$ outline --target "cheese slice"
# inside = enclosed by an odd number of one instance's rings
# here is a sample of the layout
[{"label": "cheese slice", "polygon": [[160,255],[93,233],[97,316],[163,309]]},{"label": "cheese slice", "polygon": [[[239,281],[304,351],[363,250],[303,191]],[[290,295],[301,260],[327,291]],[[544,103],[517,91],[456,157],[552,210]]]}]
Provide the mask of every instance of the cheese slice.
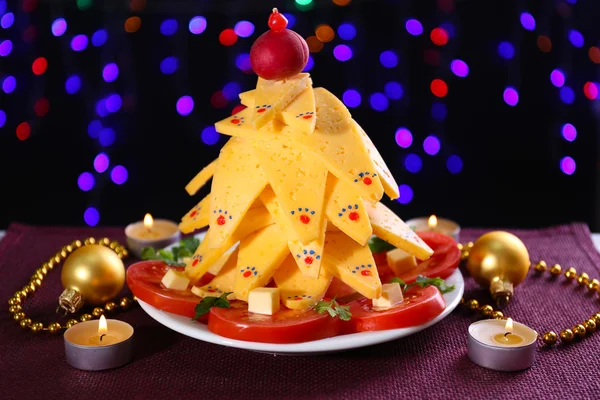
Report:
[{"label": "cheese slice", "polygon": [[292,128],[292,129],[309,134],[313,133],[316,123],[316,115],[315,98],[312,86],[306,89],[281,112],[281,117],[284,123]]},{"label": "cheese slice", "polygon": [[393,200],[397,199],[400,195],[398,185],[388,167],[377,149],[370,138],[358,123],[353,121],[355,130],[361,135],[368,153],[373,161],[378,175],[380,179],[386,194]]},{"label": "cheese slice", "polygon": [[214,231],[211,227],[207,232],[206,237],[202,240],[193,257],[186,264],[186,273],[192,282],[196,282],[229,250],[241,240],[253,232],[264,227],[274,223],[273,217],[270,214],[264,207],[249,210],[243,221],[232,235],[217,248],[211,248],[209,244]]},{"label": "cheese slice", "polygon": [[302,148],[284,140],[274,140],[269,142],[255,142],[254,153],[277,198],[279,203],[292,227],[303,244],[308,244],[318,239],[324,225],[324,214],[323,209],[327,170],[320,160],[304,152]]},{"label": "cheese slice", "polygon": [[305,310],[312,307],[323,298],[330,284],[333,277],[325,268],[321,268],[318,277],[314,278],[305,276],[298,267],[292,254],[286,258],[278,269],[274,273],[273,278],[281,293],[281,299],[283,303],[287,308],[299,310]]},{"label": "cheese slice", "polygon": [[373,229],[374,234],[385,241],[413,255],[421,260],[427,259],[433,254],[433,250],[403,221],[381,202],[375,205],[367,204],[367,210]]},{"label": "cheese slice", "polygon": [[343,132],[352,128],[352,117],[349,111],[343,103],[337,97],[327,90],[323,88],[315,88],[314,93],[317,117],[316,128],[324,132],[334,133],[335,132]]},{"label": "cheese slice", "polygon": [[209,208],[210,200],[210,194],[203,199],[186,214],[182,219],[179,225],[179,229],[182,233],[186,234],[205,227],[209,225],[210,207]]},{"label": "cheese slice", "polygon": [[261,168],[257,168],[258,161],[255,157],[251,146],[247,140],[239,138],[234,138],[227,143],[220,152],[219,160],[213,181],[210,202],[210,226],[213,233],[208,241],[211,248],[219,248],[231,236],[242,220],[252,204],[257,198],[267,184],[267,179]]},{"label": "cheese slice", "polygon": [[280,228],[276,223],[256,231],[240,242],[234,287],[234,293],[237,299],[247,301],[249,292],[258,287],[264,287],[271,279],[275,271],[280,265],[289,253],[287,242]]},{"label": "cheese slice", "polygon": [[220,261],[223,260],[223,265],[219,272],[211,282],[201,287],[193,286],[191,291],[198,296],[203,297],[218,297],[225,293],[232,293],[226,297],[230,300],[236,299],[233,293],[233,288],[237,269],[238,249],[237,249],[223,256]]},{"label": "cheese slice", "polygon": [[286,125],[277,119],[275,119],[267,123],[260,129],[256,129],[252,127],[251,120],[253,109],[247,108],[234,115],[224,119],[215,124],[215,129],[220,133],[234,137],[247,138],[259,140],[271,140],[273,136],[281,132],[281,131]]},{"label": "cheese slice", "polygon": [[241,104],[249,108],[254,108],[256,90],[255,89],[244,92],[240,93],[239,96]]},{"label": "cheese slice", "polygon": [[325,212],[329,221],[340,230],[353,239],[360,245],[365,245],[372,234],[372,229],[364,202],[356,190],[348,183],[340,180],[330,174],[327,179]]},{"label": "cheese slice", "polygon": [[279,80],[267,80],[259,77],[255,94],[255,104],[253,108],[249,108],[252,114],[252,124],[253,128],[258,129],[274,119],[285,108],[303,91],[312,85],[312,81],[307,73],[302,73],[291,78]]},{"label": "cheese slice", "polygon": [[208,165],[204,168],[186,185],[185,189],[190,196],[195,195],[201,187],[202,187],[211,179],[214,174],[218,160],[214,160]]},{"label": "cheese slice", "polygon": [[371,299],[380,297],[382,292],[382,286],[374,260],[370,250],[368,246],[361,246],[352,239],[343,233],[332,233],[327,233],[326,239],[323,265],[328,271],[361,294],[366,297]]}]

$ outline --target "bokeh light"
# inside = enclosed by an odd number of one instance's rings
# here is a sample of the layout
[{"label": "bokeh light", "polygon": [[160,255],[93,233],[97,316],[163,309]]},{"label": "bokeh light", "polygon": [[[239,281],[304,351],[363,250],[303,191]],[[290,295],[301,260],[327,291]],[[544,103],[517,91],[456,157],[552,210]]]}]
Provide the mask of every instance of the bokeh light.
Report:
[{"label": "bokeh light", "polygon": [[352,40],[355,38],[356,34],[356,29],[353,24],[349,23],[343,23],[338,26],[338,27],[337,31],[340,38],[344,40]]},{"label": "bokeh light", "polygon": [[507,87],[504,91],[503,96],[505,102],[510,106],[515,106],[517,105],[519,100],[519,96],[517,91],[515,88],[511,87]]},{"label": "bokeh light", "polygon": [[561,132],[564,139],[570,142],[572,142],[576,139],[577,135],[577,131],[573,124],[569,124],[571,123],[567,123],[562,126]]},{"label": "bokeh light", "polygon": [[87,36],[83,34],[79,34],[79,35],[74,36],[71,41],[71,46],[72,50],[78,52],[82,51],[86,49],[88,45],[88,40]]},{"label": "bokeh light", "polygon": [[293,14],[289,13],[283,13],[284,17],[288,20],[288,23],[287,28],[292,30],[296,23],[296,18]]},{"label": "bokeh light", "polygon": [[117,165],[112,169],[111,174],[111,179],[115,184],[120,185],[124,184],[127,181],[128,177],[128,172],[126,168],[120,165]]},{"label": "bokeh light", "polygon": [[447,108],[445,104],[443,103],[438,102],[434,102],[432,105],[431,112],[433,118],[437,121],[444,121],[447,115]]},{"label": "bokeh light", "polygon": [[456,76],[464,78],[464,77],[468,76],[469,72],[469,68],[467,64],[467,63],[462,60],[458,59],[456,59],[451,62],[451,70]]},{"label": "bokeh light", "polygon": [[11,53],[13,46],[11,41],[7,39],[0,42],[0,56],[4,57],[9,55]]},{"label": "bokeh light", "polygon": [[[130,4],[129,4],[131,11],[135,12],[139,12],[143,10],[146,6],[146,1],[148,0],[130,0]],[[90,0],[89,0],[90,2],[92,1]]]},{"label": "bokeh light", "polygon": [[567,104],[571,104],[573,103],[575,98],[575,94],[572,88],[568,86],[564,86],[560,88],[560,93],[559,91],[560,98],[563,102]]},{"label": "bokeh light", "polygon": [[431,135],[427,137],[426,137],[423,143],[423,148],[426,153],[430,155],[435,155],[439,152],[441,145],[440,141],[439,140],[436,136],[432,135]]},{"label": "bokeh light", "polygon": [[47,60],[43,57],[38,57],[32,64],[32,72],[36,75],[41,75],[46,72],[48,65],[48,64]]},{"label": "bokeh light", "polygon": [[65,89],[68,94],[74,94],[78,92],[80,90],[81,86],[81,80],[79,76],[77,75],[72,75],[67,78],[67,79],[65,83]]},{"label": "bokeh light", "polygon": [[0,26],[5,29],[7,29],[11,27],[13,25],[14,21],[14,14],[11,12],[4,14],[0,20]]},{"label": "bokeh light", "polygon": [[537,42],[538,48],[543,52],[550,52],[552,49],[552,41],[546,36],[542,36],[544,35],[538,37]]},{"label": "bokeh light", "polygon": [[201,140],[202,140],[204,144],[210,145],[214,145],[215,144],[219,141],[220,135],[216,130],[214,126],[209,126],[205,128],[204,128],[201,134]]},{"label": "bokeh light", "polygon": [[565,76],[563,72],[559,69],[555,69],[551,72],[550,77],[551,82],[555,87],[559,87],[559,88],[563,86],[565,82]]},{"label": "bokeh light", "polygon": [[234,30],[236,34],[240,37],[246,38],[251,36],[254,33],[255,29],[254,24],[248,21],[243,20],[239,22],[234,26]]},{"label": "bokeh light", "polygon": [[228,105],[229,101],[225,97],[222,90],[218,90],[212,94],[210,100],[210,104],[214,107],[219,109],[224,108]]},{"label": "bokeh light", "polygon": [[226,84],[225,84],[222,91],[225,98],[230,101],[236,100],[241,91],[241,87],[239,83],[237,82],[230,82]]},{"label": "bokeh light", "polygon": [[78,178],[78,184],[79,188],[83,191],[88,191],[92,190],[95,184],[95,179],[94,177],[91,173],[87,172],[83,172]]},{"label": "bokeh light", "polygon": [[22,122],[17,126],[16,131],[16,135],[19,140],[23,141],[29,138],[31,131],[30,125],[26,122]]},{"label": "bokeh light", "polygon": [[171,74],[175,72],[177,70],[178,66],[178,61],[176,57],[171,56],[164,59],[163,59],[160,65],[160,69],[163,74]]},{"label": "bokeh light", "polygon": [[392,81],[391,82],[387,82],[384,87],[384,92],[386,96],[390,99],[394,100],[398,100],[402,98],[403,94],[403,89],[399,82]]},{"label": "bokeh light", "polygon": [[595,100],[598,96],[598,87],[596,83],[590,82],[586,82],[584,85],[583,91],[585,96],[590,100]]},{"label": "bokeh light", "polygon": [[207,22],[205,18],[201,16],[196,16],[192,18],[191,19],[188,26],[190,33],[196,35],[200,34],[204,32],[207,26]]},{"label": "bokeh light", "polygon": [[85,10],[91,7],[93,0],[78,0],[76,1],[77,7],[81,10]]},{"label": "bokeh light", "polygon": [[108,147],[112,145],[116,140],[116,133],[113,128],[107,127],[99,131],[98,138],[100,144],[104,147]]},{"label": "bokeh light", "polygon": [[352,50],[349,46],[345,45],[341,44],[343,45],[338,45],[334,47],[333,53],[336,59],[343,62],[347,61],[351,59],[353,54]]},{"label": "bokeh light", "polygon": [[440,27],[437,27],[432,30],[430,34],[430,38],[433,43],[439,46],[443,46],[447,44],[449,39],[449,37],[448,32],[444,29]]},{"label": "bokeh light", "polygon": [[344,6],[348,5],[351,1],[352,0],[333,0],[333,3],[339,6]]},{"label": "bokeh light", "polygon": [[449,172],[453,174],[457,174],[461,172],[463,167],[463,162],[461,158],[456,155],[452,155],[447,159],[446,166]]},{"label": "bokeh light", "polygon": [[166,19],[161,23],[160,28],[161,33],[165,36],[169,36],[173,35],[177,32],[178,26],[178,22],[174,19]]},{"label": "bokeh light", "polygon": [[5,125],[6,121],[6,113],[2,110],[0,110],[0,128],[1,128]]},{"label": "bokeh light", "polygon": [[227,46],[231,46],[237,42],[238,38],[238,36],[233,29],[228,28],[222,31],[219,36],[219,41],[222,45]]},{"label": "bokeh light", "polygon": [[49,102],[46,98],[42,97],[37,100],[34,104],[34,110],[35,114],[39,117],[43,117],[44,116],[48,113],[49,109]]},{"label": "bokeh light", "polygon": [[296,4],[303,6],[309,5],[314,0],[295,0]]},{"label": "bokeh light", "polygon": [[109,112],[106,107],[106,100],[105,98],[101,98],[96,104],[96,114],[101,117],[104,117],[108,115],[110,113]]},{"label": "bokeh light", "polygon": [[102,123],[98,120],[92,120],[88,125],[87,132],[88,130],[88,136],[92,138],[98,138],[100,132],[103,128]]},{"label": "bokeh light", "polygon": [[575,30],[570,30],[568,35],[569,39],[573,46],[580,48],[584,45],[584,40],[583,36],[579,31]]},{"label": "bokeh light", "polygon": [[321,42],[326,43],[332,41],[335,37],[335,33],[331,26],[326,24],[321,24],[316,28],[315,33],[316,36]]},{"label": "bokeh light", "polygon": [[588,55],[591,61],[597,64],[600,64],[600,48],[596,47],[597,46],[592,46],[588,51]]},{"label": "bokeh light", "polygon": [[89,226],[93,227],[97,225],[99,223],[100,217],[99,211],[94,207],[90,207],[85,210],[84,215],[84,222]]},{"label": "bokeh light", "polygon": [[61,36],[66,32],[67,28],[67,23],[65,19],[63,18],[59,18],[54,21],[53,22],[51,26],[51,31],[53,35],[57,37]]},{"label": "bokeh light", "polygon": [[498,52],[500,56],[506,59],[511,59],[513,58],[515,54],[515,50],[513,45],[509,42],[504,41],[498,44]]},{"label": "bokeh light", "polygon": [[306,65],[303,70],[303,72],[307,72],[311,70],[314,66],[314,61],[313,57],[309,54],[308,60]]},{"label": "bokeh light", "polygon": [[251,63],[250,61],[250,57],[248,53],[240,53],[236,58],[235,62],[238,69],[245,72],[252,71]]},{"label": "bokeh light", "polygon": [[102,173],[105,172],[108,168],[110,164],[110,160],[107,154],[105,153],[100,153],[95,157],[94,161],[93,166],[94,164],[94,168],[98,173]]},{"label": "bokeh light", "polygon": [[373,109],[377,111],[385,111],[388,107],[388,98],[382,93],[376,92],[378,93],[373,93],[370,97],[370,104]]},{"label": "bokeh light", "polygon": [[421,157],[416,154],[411,153],[406,156],[404,161],[404,165],[406,170],[412,173],[416,173],[420,171],[422,169],[423,163]]},{"label": "bokeh light", "polygon": [[108,95],[105,102],[105,106],[108,111],[112,113],[116,112],[121,108],[122,104],[122,100],[120,95],[116,93],[115,93]]},{"label": "bokeh light", "polygon": [[342,99],[345,105],[350,108],[354,108],[360,106],[362,99],[360,94],[357,90],[351,89],[347,90],[343,93]]},{"label": "bokeh light", "polygon": [[571,157],[569,156],[564,156],[560,161],[560,168],[563,173],[567,175],[572,175],[576,170],[576,164],[575,160]]},{"label": "bokeh light", "polygon": [[401,204],[406,204],[410,203],[413,199],[414,195],[412,188],[408,185],[404,184],[400,185],[399,186],[398,190],[399,188],[400,197],[396,200]]},{"label": "bokeh light", "polygon": [[141,25],[141,18],[137,16],[133,16],[126,19],[124,26],[125,31],[129,33],[134,33],[138,31],[140,29]]},{"label": "bokeh light", "polygon": [[115,81],[118,77],[119,73],[119,69],[116,63],[107,63],[103,69],[102,75],[105,82],[111,82]]},{"label": "bokeh light", "polygon": [[448,87],[444,80],[438,79],[434,79],[431,83],[430,85],[430,89],[433,94],[437,97],[442,98],[446,96],[448,92]]},{"label": "bokeh light", "polygon": [[534,17],[529,13],[525,12],[520,15],[520,22],[524,29],[531,31],[535,29],[536,25],[536,23]]},{"label": "bokeh light", "polygon": [[306,42],[308,46],[310,52],[315,53],[319,52],[323,49],[324,45],[317,37],[313,35],[306,38]]},{"label": "bokeh light", "polygon": [[380,55],[380,62],[384,67],[389,68],[393,68],[397,66],[398,62],[398,57],[396,53],[394,51],[390,50],[385,50],[387,51],[383,51]]},{"label": "bokeh light", "polygon": [[452,38],[455,36],[456,32],[456,30],[453,24],[449,22],[445,22],[440,25],[440,29],[441,28],[447,32],[448,38]]},{"label": "bokeh light", "polygon": [[2,89],[4,93],[9,94],[13,92],[16,88],[16,80],[14,76],[6,76],[2,82]]},{"label": "bokeh light", "polygon": [[108,37],[107,32],[105,29],[100,29],[93,33],[91,40],[94,47],[98,47],[104,45]]},{"label": "bokeh light", "polygon": [[177,111],[180,115],[185,116],[189,115],[193,110],[194,106],[194,102],[192,97],[190,96],[183,96],[177,100],[176,107]]},{"label": "bokeh light", "polygon": [[405,27],[407,31],[410,35],[417,36],[421,35],[423,32],[423,28],[422,23],[415,19],[410,19],[406,21]]},{"label": "bokeh light", "polygon": [[412,145],[413,139],[412,133],[407,128],[401,127],[396,130],[395,136],[395,140],[398,145],[399,146],[403,148],[408,148]]}]

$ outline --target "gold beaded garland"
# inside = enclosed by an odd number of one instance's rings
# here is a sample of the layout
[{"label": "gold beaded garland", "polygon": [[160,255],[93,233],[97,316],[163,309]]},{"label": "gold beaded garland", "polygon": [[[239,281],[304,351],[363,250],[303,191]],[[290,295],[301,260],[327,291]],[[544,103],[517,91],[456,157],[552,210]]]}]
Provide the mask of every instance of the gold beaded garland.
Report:
[{"label": "gold beaded garland", "polygon": [[576,324],[572,329],[573,331],[577,336],[581,338],[585,337],[586,333],[586,328],[581,324]]},{"label": "gold beaded garland", "polygon": [[577,279],[578,284],[584,286],[588,284],[589,282],[589,278],[588,274],[584,272],[585,273],[581,273]]},{"label": "gold beaded garland", "polygon": [[574,334],[572,330],[570,329],[565,329],[560,332],[560,339],[566,343],[567,343],[571,342],[574,338]]},{"label": "gold beaded garland", "polygon": [[117,311],[119,307],[124,310],[130,307],[131,304],[137,300],[136,298],[122,297],[118,303],[110,301],[105,304],[104,308],[96,307],[91,314],[86,313],[80,316],[79,321],[76,319],[70,319],[66,324],[62,325],[58,322],[50,323],[46,328],[42,322],[33,322],[23,311],[23,302],[34,294],[41,286],[44,279],[51,270],[63,261],[75,250],[83,246],[97,244],[114,250],[120,258],[124,258],[128,256],[128,251],[116,241],[112,241],[107,238],[103,238],[97,241],[92,236],[84,241],[76,240],[69,244],[63,247],[52,257],[39,268],[35,270],[28,283],[20,290],[16,291],[14,295],[8,301],[9,308],[8,309],[14,320],[23,328],[35,333],[46,331],[56,334],[75,325],[80,322],[83,322],[98,318],[106,311],[112,312]]},{"label": "gold beaded garland", "polygon": [[588,333],[592,333],[596,331],[597,326],[596,322],[592,319],[591,319],[584,321],[584,325]]},{"label": "gold beaded garland", "polygon": [[543,336],[543,340],[546,345],[553,345],[557,342],[558,338],[557,334],[553,331],[548,331],[550,332],[546,332]]},{"label": "gold beaded garland", "polygon": [[575,268],[571,267],[569,268],[568,268],[564,275],[565,275],[566,278],[571,280],[576,278],[577,274],[577,272]]}]

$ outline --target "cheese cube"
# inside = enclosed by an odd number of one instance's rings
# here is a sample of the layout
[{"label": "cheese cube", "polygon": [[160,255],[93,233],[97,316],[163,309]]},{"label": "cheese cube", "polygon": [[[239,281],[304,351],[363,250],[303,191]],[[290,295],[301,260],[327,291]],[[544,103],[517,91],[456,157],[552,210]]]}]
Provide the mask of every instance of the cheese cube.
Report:
[{"label": "cheese cube", "polygon": [[186,275],[183,271],[178,271],[174,269],[170,269],[164,276],[161,282],[166,288],[174,290],[178,290],[182,291],[186,290],[190,282],[190,281]]},{"label": "cheese cube", "polygon": [[386,256],[388,265],[397,276],[405,272],[413,269],[417,267],[416,257],[408,253],[401,249],[394,249],[387,252]]},{"label": "cheese cube", "polygon": [[252,313],[268,315],[272,315],[280,310],[280,292],[278,288],[263,288],[265,287],[252,290],[249,294],[248,301],[248,311]]},{"label": "cheese cube", "polygon": [[383,310],[388,309],[397,304],[401,303],[403,300],[403,295],[399,283],[390,283],[382,285],[382,295],[378,298],[374,298],[372,301],[372,305],[374,309],[379,310]]}]

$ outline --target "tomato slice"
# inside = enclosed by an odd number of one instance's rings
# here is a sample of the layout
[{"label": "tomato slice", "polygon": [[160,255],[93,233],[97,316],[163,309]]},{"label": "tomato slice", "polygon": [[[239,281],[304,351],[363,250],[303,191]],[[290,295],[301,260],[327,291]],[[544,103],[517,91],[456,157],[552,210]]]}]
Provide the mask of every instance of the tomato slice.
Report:
[{"label": "tomato slice", "polygon": [[432,285],[424,288],[416,287],[411,288],[405,293],[403,302],[387,310],[382,311],[378,311],[371,309],[371,299],[364,298],[348,303],[352,317],[349,321],[343,323],[343,331],[346,333],[352,333],[368,331],[375,331],[402,328],[421,325],[431,320],[443,312],[446,306],[445,301],[438,289]]},{"label": "tomato slice", "polygon": [[233,301],[230,308],[211,308],[208,321],[208,329],[215,334],[232,339],[255,342],[276,343],[298,343],[317,340],[338,335],[340,331],[340,322],[338,318],[333,318],[326,313],[320,314],[313,310],[301,311],[283,308],[272,316],[249,313],[245,302]]},{"label": "tomato slice", "polygon": [[[432,278],[438,277],[444,279],[448,278],[458,267],[460,260],[460,251],[455,240],[448,236],[440,233],[432,232],[418,232],[418,235],[434,250],[434,254],[428,259],[417,264],[416,268],[403,273],[398,277],[407,283],[413,283],[419,275]],[[381,280],[386,283],[390,281]]]},{"label": "tomato slice", "polygon": [[[185,291],[180,291],[167,289],[160,282],[169,269],[183,270],[183,267],[170,267],[166,263],[159,261],[145,261],[136,263],[130,266],[127,271],[127,283],[130,289],[135,296],[145,302],[160,310],[191,318],[195,315],[194,308],[202,299],[192,293],[189,289]],[[204,284],[213,279],[212,275],[206,274],[199,284]],[[206,321],[206,317],[199,319]]]}]

